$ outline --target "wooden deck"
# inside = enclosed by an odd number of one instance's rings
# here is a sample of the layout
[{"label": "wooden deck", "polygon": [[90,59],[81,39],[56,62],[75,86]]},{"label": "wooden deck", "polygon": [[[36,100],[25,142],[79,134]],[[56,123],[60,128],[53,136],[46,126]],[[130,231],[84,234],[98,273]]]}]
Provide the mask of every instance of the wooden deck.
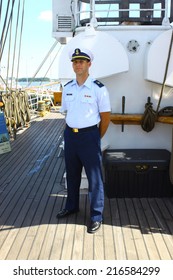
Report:
[{"label": "wooden deck", "polygon": [[104,223],[99,231],[93,235],[87,233],[87,226],[89,219],[89,204],[86,190],[81,190],[80,201],[80,212],[69,217],[59,220],[56,219],[56,213],[62,207],[65,202],[66,194],[63,176],[65,170],[62,145],[63,135],[64,119],[60,114],[52,112],[47,114],[44,118],[39,118],[32,122],[30,127],[22,133],[18,135],[16,140],[11,143],[12,151],[6,154],[0,155],[0,259],[3,260],[169,260],[173,259],[173,198],[143,198],[139,199],[135,198],[117,198],[109,199],[105,197]]}]

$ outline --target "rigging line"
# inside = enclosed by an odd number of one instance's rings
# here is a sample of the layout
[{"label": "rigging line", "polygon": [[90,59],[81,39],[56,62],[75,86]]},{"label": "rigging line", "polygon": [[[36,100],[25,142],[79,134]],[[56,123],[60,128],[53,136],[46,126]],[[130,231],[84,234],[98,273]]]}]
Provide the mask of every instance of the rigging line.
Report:
[{"label": "rigging line", "polygon": [[[8,54],[6,69],[7,68],[6,81],[6,83],[4,79],[2,80],[6,87],[6,91],[9,90],[8,83],[9,72],[10,56],[11,42],[12,28],[13,12],[13,6],[11,9],[11,14],[9,19],[7,31],[10,27],[9,43]],[[7,38],[7,33],[6,31],[5,42]],[[4,43],[4,45],[3,48],[5,45]],[[14,5],[14,2],[13,3]]]},{"label": "rigging line", "polygon": [[1,19],[2,7],[2,0],[0,2],[0,21],[1,23]]},{"label": "rigging line", "polygon": [[53,45],[45,57],[40,65],[31,79],[27,86],[28,88],[30,86],[33,81],[33,80],[38,73],[41,68],[44,64],[47,59],[56,46],[58,42],[59,41],[55,41]]},{"label": "rigging line", "polygon": [[[15,60],[16,54],[16,46],[17,42],[18,28],[19,21],[20,7],[20,0],[19,0],[18,5],[17,20],[16,24],[15,39],[14,43],[13,58],[12,64],[11,79],[12,77],[13,79],[14,67]],[[11,89],[12,87],[12,79],[11,80]]]},{"label": "rigging line", "polygon": [[23,27],[24,20],[24,16],[25,4],[25,0],[23,0],[23,7],[22,12],[21,27],[20,34],[19,47],[18,60],[17,67],[16,82],[16,88],[17,90],[18,78],[19,71],[20,61],[21,47],[22,41]]},{"label": "rigging line", "polygon": [[[60,47],[56,54],[55,54],[54,58],[48,68],[44,76],[44,79],[55,61],[56,58],[60,51],[62,47],[62,45],[60,45]],[[40,85],[42,85],[42,81],[41,80]]]},{"label": "rigging line", "polygon": [[163,93],[165,86],[166,81],[168,72],[169,64],[171,56],[172,49],[173,43],[173,29],[172,31],[169,47],[168,54],[166,64],[165,70],[164,77],[161,90],[159,101],[157,106],[156,115],[157,116],[159,109]]},{"label": "rigging line", "polygon": [[4,22],[1,35],[0,44],[0,62],[1,60],[1,55],[2,49],[3,41],[5,30],[5,28],[7,20],[9,8],[10,1],[8,1],[7,5],[6,12],[4,20]]},{"label": "rigging line", "polygon": [[6,82],[6,92],[7,90],[8,84],[9,72],[10,58],[11,49],[12,43],[11,45],[12,37],[12,27],[13,17],[13,13],[11,19],[10,24],[10,28],[9,41],[8,54],[7,67]]},{"label": "rigging line", "polygon": [[2,76],[0,74],[0,78],[2,82],[6,85],[6,89],[10,90],[9,89],[8,86]]},{"label": "rigging line", "polygon": [[[107,13],[107,19],[108,19],[111,9],[111,4],[109,4],[109,7]],[[106,24],[107,26],[108,24],[108,20]]]},{"label": "rigging line", "polygon": [[13,14],[13,12],[15,0],[13,0],[12,7],[11,6],[11,11],[8,22],[5,36],[5,39],[2,38],[4,38],[5,28],[4,29],[2,32],[2,36],[1,37],[2,41],[0,41],[0,47],[1,45],[0,54],[0,61],[1,61],[5,45],[7,37],[10,24]]}]

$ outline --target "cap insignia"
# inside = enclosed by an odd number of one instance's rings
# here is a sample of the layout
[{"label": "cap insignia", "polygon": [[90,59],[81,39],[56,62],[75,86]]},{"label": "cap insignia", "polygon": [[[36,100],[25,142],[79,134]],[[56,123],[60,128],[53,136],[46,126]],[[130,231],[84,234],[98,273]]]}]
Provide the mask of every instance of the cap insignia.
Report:
[{"label": "cap insignia", "polygon": [[80,49],[75,49],[75,54],[78,55],[79,55],[80,51]]}]

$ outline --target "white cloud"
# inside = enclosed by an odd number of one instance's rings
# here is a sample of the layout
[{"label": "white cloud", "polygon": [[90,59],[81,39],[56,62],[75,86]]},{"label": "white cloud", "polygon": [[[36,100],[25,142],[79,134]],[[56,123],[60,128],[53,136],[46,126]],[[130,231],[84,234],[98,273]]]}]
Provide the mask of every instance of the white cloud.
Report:
[{"label": "white cloud", "polygon": [[42,11],[39,16],[39,18],[38,16],[39,20],[46,21],[52,21],[52,11],[48,10],[46,11]]}]

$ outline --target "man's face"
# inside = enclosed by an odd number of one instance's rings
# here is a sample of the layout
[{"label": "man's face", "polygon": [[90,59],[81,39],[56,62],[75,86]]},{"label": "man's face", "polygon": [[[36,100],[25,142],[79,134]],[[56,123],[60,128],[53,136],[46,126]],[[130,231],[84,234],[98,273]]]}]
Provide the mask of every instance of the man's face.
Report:
[{"label": "man's face", "polygon": [[73,69],[76,74],[76,75],[81,76],[87,74],[89,70],[89,68],[91,64],[91,62],[87,60],[86,60],[77,59],[72,62]]}]

